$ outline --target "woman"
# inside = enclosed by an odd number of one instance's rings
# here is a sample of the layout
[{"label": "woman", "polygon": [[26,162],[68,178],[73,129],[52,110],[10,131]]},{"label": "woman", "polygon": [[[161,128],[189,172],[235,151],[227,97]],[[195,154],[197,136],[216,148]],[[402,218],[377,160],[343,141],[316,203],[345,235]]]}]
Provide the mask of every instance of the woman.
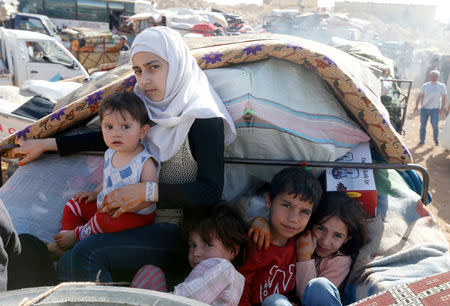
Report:
[{"label": "woman", "polygon": [[[156,224],[127,231],[111,234],[101,234],[82,241],[58,261],[58,275],[61,280],[82,280],[112,282],[111,271],[135,272],[144,265],[149,263],[164,267],[173,262],[172,258],[184,258],[175,223],[181,216],[181,209],[191,206],[212,205],[219,201],[223,189],[224,171],[223,159],[224,145],[232,142],[236,134],[233,123],[222,102],[191,55],[181,36],[175,31],[165,27],[152,27],[140,33],[135,39],[131,48],[131,58],[137,81],[135,92],[145,103],[150,119],[154,123],[144,141],[149,150],[162,162],[159,183],[129,185],[118,189],[106,196],[101,208],[114,216],[118,216],[125,212],[141,210],[146,204],[146,199],[158,202]],[[95,133],[39,140],[19,141],[20,147],[12,151],[17,156],[24,156],[20,164],[25,164],[37,158],[45,151],[58,151],[62,156],[79,151],[106,149],[100,132]]]}]

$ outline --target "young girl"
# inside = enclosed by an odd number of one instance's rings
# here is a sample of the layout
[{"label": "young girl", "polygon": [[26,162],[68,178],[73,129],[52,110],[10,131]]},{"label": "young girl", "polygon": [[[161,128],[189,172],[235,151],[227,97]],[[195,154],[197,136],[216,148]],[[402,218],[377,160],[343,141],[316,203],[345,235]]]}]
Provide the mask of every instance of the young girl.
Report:
[{"label": "young girl", "polygon": [[54,236],[56,243],[48,245],[49,251],[56,256],[73,247],[76,242],[84,239],[94,234],[109,232],[116,232],[153,223],[156,207],[155,203],[133,213],[126,213],[115,219],[109,215],[97,210],[103,201],[105,195],[117,188],[129,184],[150,181],[156,182],[159,165],[155,158],[146,150],[141,141],[149,131],[149,121],[144,104],[134,93],[120,92],[111,95],[102,102],[99,109],[99,113],[104,141],[109,148],[105,153],[105,162],[103,172],[103,183],[95,191],[79,192],[70,199],[65,206],[63,214],[61,231]]},{"label": "young girl", "polygon": [[[239,213],[228,204],[223,202],[210,209],[204,210],[199,214],[195,214],[185,217],[183,225],[183,232],[187,236],[189,249],[188,260],[193,269],[184,282],[174,287],[174,294],[190,298],[213,305],[237,305],[241,297],[246,279],[234,268],[241,265],[244,261],[248,246],[247,229],[246,225]],[[132,287],[149,289],[161,291],[166,291],[165,279],[161,270],[155,266],[147,265],[139,270],[132,281]]]},{"label": "young girl", "polygon": [[297,241],[296,288],[298,296],[302,298],[302,305],[341,305],[339,290],[343,289],[345,279],[349,273],[352,263],[356,258],[360,249],[367,240],[366,215],[358,202],[350,197],[344,192],[330,192],[325,195],[311,221],[312,229],[305,232]]},{"label": "young girl", "polygon": [[[296,241],[297,260],[296,265],[296,286],[297,296],[301,298],[303,305],[341,305],[339,289],[343,289],[344,282],[350,270],[352,263],[356,258],[361,247],[367,240],[366,215],[358,202],[343,192],[329,192],[324,194],[315,212],[311,218],[311,230],[306,230]],[[264,300],[263,305],[291,305],[285,296],[273,295]],[[258,234],[262,234],[268,230],[257,229]],[[261,218],[258,218],[259,226],[261,228]]]}]

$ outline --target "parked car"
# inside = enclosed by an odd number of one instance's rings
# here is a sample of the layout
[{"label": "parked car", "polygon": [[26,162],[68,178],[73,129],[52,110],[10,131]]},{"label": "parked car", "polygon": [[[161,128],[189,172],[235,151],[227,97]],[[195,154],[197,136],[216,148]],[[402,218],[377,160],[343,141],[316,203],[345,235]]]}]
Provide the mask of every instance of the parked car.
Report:
[{"label": "parked car", "polygon": [[12,85],[20,87],[27,79],[47,80],[54,80],[67,79],[77,77],[89,77],[88,73],[73,55],[59,42],[53,37],[43,34],[29,31],[8,29],[0,27],[0,85]]}]

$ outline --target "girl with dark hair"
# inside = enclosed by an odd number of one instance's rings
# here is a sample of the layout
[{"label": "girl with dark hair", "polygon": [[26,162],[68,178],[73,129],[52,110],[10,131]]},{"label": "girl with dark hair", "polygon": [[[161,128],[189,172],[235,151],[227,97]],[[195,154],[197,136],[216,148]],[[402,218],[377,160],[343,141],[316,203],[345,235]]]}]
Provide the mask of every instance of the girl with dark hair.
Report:
[{"label": "girl with dark hair", "polygon": [[296,242],[297,251],[296,276],[296,285],[297,295],[302,298],[302,305],[341,305],[339,289],[342,289],[353,262],[356,258],[360,249],[367,240],[366,216],[360,204],[355,200],[351,198],[344,192],[330,192],[325,194],[311,219],[311,229],[304,232]]},{"label": "girl with dark hair", "polygon": [[[188,260],[192,270],[188,277],[180,284],[174,287],[174,294],[187,297],[213,305],[237,305],[241,297],[246,279],[235,268],[240,266],[244,262],[249,242],[247,236],[247,228],[246,224],[238,212],[225,202],[200,212],[186,214],[182,226],[183,232],[187,239],[189,249]],[[155,266],[147,265],[140,269],[133,279],[131,287],[162,291],[166,291],[166,284],[163,272]]]}]

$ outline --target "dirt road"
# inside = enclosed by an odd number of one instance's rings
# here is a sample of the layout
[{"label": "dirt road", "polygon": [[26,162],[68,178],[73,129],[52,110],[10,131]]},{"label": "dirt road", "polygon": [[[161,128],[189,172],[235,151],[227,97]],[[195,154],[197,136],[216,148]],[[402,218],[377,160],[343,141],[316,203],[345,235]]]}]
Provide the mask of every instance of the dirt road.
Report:
[{"label": "dirt road", "polygon": [[[436,218],[442,230],[450,243],[450,154],[450,150],[447,150],[440,146],[435,146],[433,139],[431,126],[429,122],[427,126],[425,145],[418,146],[420,139],[419,133],[420,125],[420,114],[413,114],[418,89],[413,89],[409,102],[406,120],[404,125],[405,135],[404,137],[407,147],[413,155],[414,163],[418,164],[426,168],[430,175],[430,193],[433,199],[431,204],[427,206]],[[439,125],[442,126],[443,122],[442,120]]]}]

